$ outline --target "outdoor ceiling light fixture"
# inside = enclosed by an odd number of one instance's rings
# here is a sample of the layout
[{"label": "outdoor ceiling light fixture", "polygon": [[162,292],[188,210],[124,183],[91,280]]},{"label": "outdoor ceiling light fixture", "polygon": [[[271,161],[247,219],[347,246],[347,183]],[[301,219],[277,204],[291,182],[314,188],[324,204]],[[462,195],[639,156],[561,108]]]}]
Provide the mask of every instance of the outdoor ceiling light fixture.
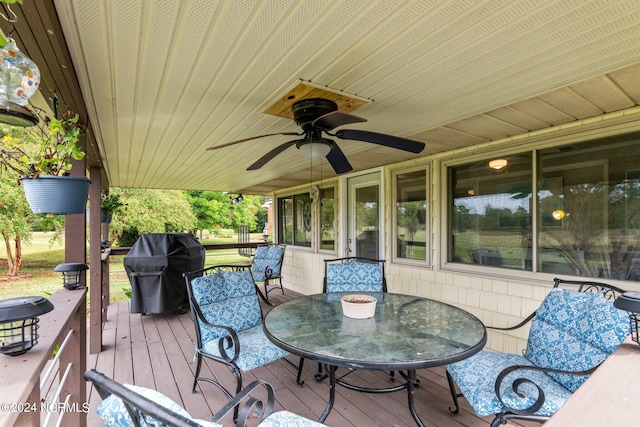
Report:
[{"label": "outdoor ceiling light fixture", "polygon": [[495,170],[500,170],[507,166],[509,164],[508,163],[507,159],[497,159],[489,162],[489,167]]},{"label": "outdoor ceiling light fixture", "polygon": [[229,202],[233,204],[236,204],[243,201],[243,197],[242,194],[238,194],[238,196],[229,198]]},{"label": "outdoor ceiling light fixture", "polygon": [[561,209],[557,209],[559,210],[554,210],[552,213],[552,217],[556,220],[562,220],[566,215],[565,211]]},{"label": "outdoor ceiling light fixture", "polygon": [[53,310],[53,305],[50,301],[43,297],[36,296],[12,298],[0,301],[0,353],[12,356],[17,356],[25,353],[38,343],[38,339],[37,329],[39,320],[38,316],[49,312]]}]

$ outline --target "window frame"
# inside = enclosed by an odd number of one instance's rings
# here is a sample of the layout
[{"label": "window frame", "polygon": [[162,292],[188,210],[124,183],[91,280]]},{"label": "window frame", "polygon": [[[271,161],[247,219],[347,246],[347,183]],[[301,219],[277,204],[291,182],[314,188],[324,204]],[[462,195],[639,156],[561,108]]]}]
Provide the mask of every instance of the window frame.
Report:
[{"label": "window frame", "polygon": [[[391,170],[391,198],[390,202],[392,223],[391,227],[392,231],[391,240],[391,259],[392,263],[420,267],[432,267],[431,256],[432,243],[431,240],[432,231],[430,225],[432,216],[432,207],[431,190],[430,182],[432,181],[431,172],[431,162],[417,166],[397,168]],[[397,181],[398,175],[416,172],[418,171],[425,171],[425,195],[426,199],[425,228],[425,260],[420,260],[404,258],[398,256],[398,245],[393,243],[398,241],[398,219],[397,210],[398,194]]]},{"label": "window frame", "polygon": [[[472,275],[484,274],[495,277],[508,277],[529,278],[533,275],[540,274],[533,271],[512,269],[502,267],[484,266],[478,269],[478,265],[449,261],[449,253],[451,249],[451,237],[450,233],[452,209],[450,198],[453,184],[450,179],[450,169],[474,162],[479,162],[495,158],[509,157],[515,153],[523,153],[522,149],[514,148],[491,152],[482,152],[472,156],[452,158],[440,161],[440,193],[440,219],[439,268],[446,271],[453,271]],[[532,192],[537,195],[537,182],[533,177],[538,166],[537,149],[524,150],[532,154],[532,173],[531,177],[533,185]],[[533,203],[532,210],[532,235],[536,235],[537,229],[536,219],[537,215],[537,203]]]},{"label": "window frame", "polygon": [[[315,207],[314,212],[315,217],[313,222],[315,230],[314,234],[316,241],[316,249],[318,253],[336,254],[338,245],[338,202],[339,204],[338,195],[338,188],[336,184],[331,184],[329,185],[319,186],[320,192],[320,197]],[[333,189],[333,232],[334,236],[333,243],[333,249],[322,249],[322,228],[321,224],[322,218],[322,207],[319,201],[322,200],[322,195],[326,189]]]},{"label": "window frame", "polygon": [[[296,231],[297,217],[295,201],[296,197],[309,195],[309,192],[302,189],[292,190],[278,194],[274,194],[275,206],[274,220],[276,225],[275,240],[280,244],[284,244],[300,250],[317,252],[329,254],[335,254],[337,250],[338,242],[337,220],[338,200],[337,196],[338,190],[336,183],[319,186],[320,193],[328,189],[333,189],[334,195],[334,217],[333,221],[334,233],[334,249],[321,249],[322,230],[320,226],[321,216],[321,207],[319,202],[321,197],[315,202],[311,202],[311,217],[310,222],[311,226],[310,239],[310,246],[296,244],[295,235]],[[292,241],[283,241],[282,236],[282,228],[281,213],[282,215],[281,202],[284,199],[291,199],[293,220]]]},{"label": "window frame", "polygon": [[[539,145],[525,150],[532,154],[532,165],[531,180],[533,184],[532,192],[535,198],[532,207],[532,270],[485,266],[478,269],[478,265],[449,261],[449,254],[452,248],[450,232],[452,211],[451,201],[453,185],[450,179],[450,169],[470,163],[484,161],[492,158],[510,157],[523,152],[520,146],[513,146],[499,150],[491,151],[483,150],[464,157],[443,157],[437,164],[439,181],[438,192],[441,202],[439,208],[438,268],[444,271],[448,271],[503,279],[542,280],[546,281],[563,273],[547,271],[540,263],[540,247],[541,217],[544,213],[540,204],[540,191],[541,180],[550,178],[545,175],[556,170],[566,171],[586,166],[601,167],[604,173],[601,181],[597,180],[594,184],[602,182],[605,186],[617,181],[610,172],[617,170],[614,162],[618,155],[607,156],[605,160],[592,160],[587,157],[590,152],[597,153],[604,150],[619,149],[627,145],[637,148],[637,143],[640,139],[640,132],[635,131],[598,137],[582,135],[574,140]],[[572,162],[555,166],[548,163],[548,158],[541,158],[542,153],[549,149],[554,150],[559,149],[558,154],[563,155],[562,147],[578,146],[572,155],[577,157]],[[616,276],[601,278],[597,275],[567,274],[577,280],[605,280],[629,286],[630,280]],[[611,207],[603,199],[603,227],[601,231],[605,235],[614,231],[609,216]],[[637,156],[638,151],[634,151],[633,155]],[[565,189],[563,182],[563,194]]]}]

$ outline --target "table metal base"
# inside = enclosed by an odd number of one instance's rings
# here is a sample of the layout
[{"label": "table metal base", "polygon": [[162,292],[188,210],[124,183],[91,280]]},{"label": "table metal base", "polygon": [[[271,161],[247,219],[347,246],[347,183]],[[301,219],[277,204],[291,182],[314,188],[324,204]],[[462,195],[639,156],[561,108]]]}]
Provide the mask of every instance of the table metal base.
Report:
[{"label": "table metal base", "polygon": [[326,407],[318,421],[323,424],[331,411],[335,401],[335,393],[336,383],[351,390],[368,393],[388,393],[406,389],[408,396],[408,405],[410,412],[416,423],[420,427],[424,427],[423,423],[416,412],[414,404],[414,391],[420,385],[416,378],[416,370],[410,370],[405,373],[399,372],[401,376],[405,379],[404,383],[392,387],[378,388],[361,387],[344,381],[340,378],[336,378],[337,366],[324,365],[324,369],[329,379],[329,387],[330,391],[329,400]]}]

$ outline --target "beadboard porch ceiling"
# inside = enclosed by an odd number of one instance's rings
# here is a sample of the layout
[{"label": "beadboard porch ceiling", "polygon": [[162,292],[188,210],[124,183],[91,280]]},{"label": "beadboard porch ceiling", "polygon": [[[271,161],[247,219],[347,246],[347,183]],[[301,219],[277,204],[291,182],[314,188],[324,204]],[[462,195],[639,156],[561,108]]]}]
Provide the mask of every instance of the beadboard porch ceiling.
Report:
[{"label": "beadboard porch ceiling", "polygon": [[[265,113],[301,82],[366,101],[351,112],[369,121],[343,127],[386,133],[424,141],[427,148],[419,155],[356,141],[336,140],[356,171],[469,146],[637,107],[640,99],[640,3],[636,0],[581,0],[577,1],[513,0],[440,1],[272,0],[259,1],[167,0],[112,1],[94,0],[37,0],[56,7],[28,6],[33,0],[24,0],[22,19],[28,20],[35,39],[21,38],[31,56],[37,45],[37,26],[42,26],[51,43],[66,41],[106,176],[111,186],[211,190],[260,194],[336,175],[325,160],[312,163],[292,146],[256,172],[245,169],[269,150],[296,137],[272,136],[209,152],[205,148],[261,134],[300,131],[292,120]],[[55,72],[43,70],[45,96],[56,91]],[[57,13],[64,37],[59,35],[47,14]],[[54,70],[55,64],[49,60],[45,67]]]}]

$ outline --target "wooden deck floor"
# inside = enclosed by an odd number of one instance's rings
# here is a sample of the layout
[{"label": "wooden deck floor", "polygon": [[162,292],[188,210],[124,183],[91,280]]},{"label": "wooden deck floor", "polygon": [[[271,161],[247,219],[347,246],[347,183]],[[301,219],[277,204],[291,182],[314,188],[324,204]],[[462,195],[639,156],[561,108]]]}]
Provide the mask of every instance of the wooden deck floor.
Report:
[{"label": "wooden deck floor", "polygon": [[[153,388],[167,395],[180,404],[194,417],[207,419],[227,401],[223,393],[210,384],[201,383],[199,391],[193,395],[191,390],[195,366],[193,344],[196,334],[189,314],[176,314],[150,315],[130,314],[128,302],[110,305],[108,318],[103,335],[104,344],[102,353],[88,356],[87,365],[121,382]],[[387,394],[365,394],[337,387],[335,406],[325,422],[332,427],[353,426],[416,426],[407,407],[407,396],[405,390]],[[243,375],[245,385],[256,379],[267,381],[274,386],[276,395],[276,410],[286,409],[316,420],[325,408],[329,393],[327,381],[317,384],[313,378],[318,365],[307,360],[303,377],[305,384],[301,389],[295,383],[295,369],[283,361],[277,361]],[[454,418],[449,414],[448,407],[452,404],[443,367],[418,371],[420,386],[415,394],[416,408],[425,425],[442,427],[487,426],[492,417],[477,418],[463,398],[461,412]],[[205,360],[203,373],[217,378],[229,389],[233,389],[235,381],[227,368]],[[388,384],[388,378],[383,372],[357,371],[350,377],[371,384]],[[90,407],[88,426],[102,425],[95,412],[100,397],[92,389],[88,392]],[[277,290],[269,295],[275,304],[300,296],[287,289],[283,297]],[[290,355],[291,362],[297,363],[298,359]],[[265,314],[270,307],[263,305]],[[524,424],[509,423],[512,427]]]}]

